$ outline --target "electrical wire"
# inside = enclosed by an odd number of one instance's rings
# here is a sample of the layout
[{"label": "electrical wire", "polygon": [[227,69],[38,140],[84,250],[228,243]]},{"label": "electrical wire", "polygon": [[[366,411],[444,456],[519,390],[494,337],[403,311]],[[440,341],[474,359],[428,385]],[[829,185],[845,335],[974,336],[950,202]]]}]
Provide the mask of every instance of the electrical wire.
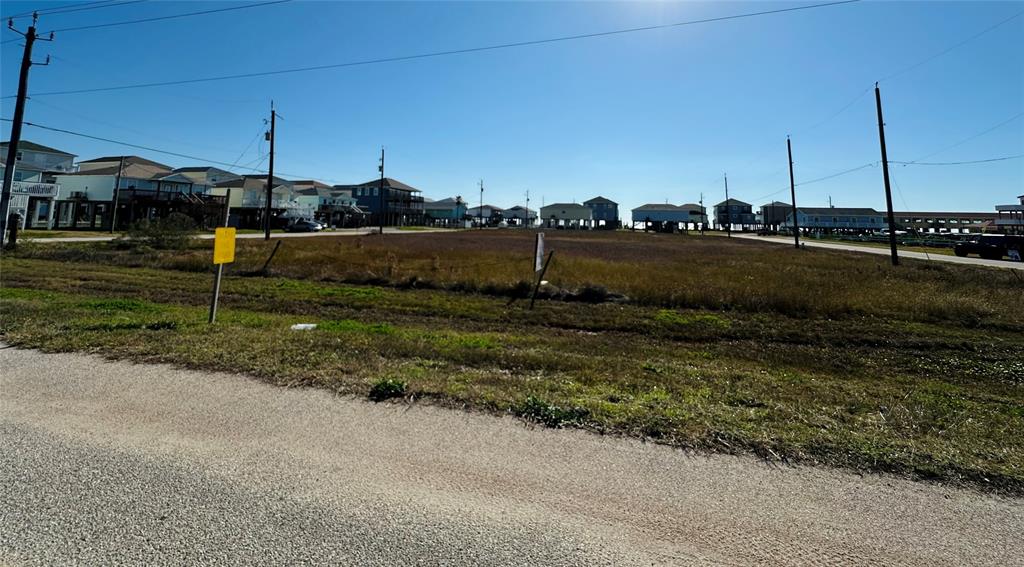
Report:
[{"label": "electrical wire", "polygon": [[1020,11],[1006,19],[1002,20],[991,26],[952,46],[902,69],[879,80],[882,82],[895,78],[944,55],[984,35],[1023,15],[1024,11]]},{"label": "electrical wire", "polygon": [[1024,111],[1019,113],[983,131],[948,146],[911,161],[908,163],[915,164],[923,160],[961,145],[997,129],[1002,126],[1024,116]]},{"label": "electrical wire", "polygon": [[26,12],[8,17],[14,19],[30,17],[35,14],[42,15],[52,15],[89,10],[112,7],[145,2],[149,0],[128,0],[124,1],[110,0],[100,0],[102,1],[89,2],[81,4],[74,4],[51,8],[44,8]]},{"label": "electrical wire", "polygon": [[52,30],[55,33],[61,33],[126,25],[151,22],[224,12],[265,6],[290,2],[293,0],[272,0],[270,1],[208,10],[177,14],[107,23],[64,28]]},{"label": "electrical wire", "polygon": [[[41,129],[85,138],[134,148],[191,160],[230,167],[235,167],[226,162],[164,150],[147,146],[86,134],[65,129],[51,127],[23,120],[23,125]],[[285,176],[302,179],[320,179],[341,184],[342,182],[334,179],[289,173],[278,171],[276,175]],[[243,167],[258,173],[269,173],[267,170]],[[0,121],[13,122],[11,118],[0,118]]]},{"label": "electrical wire", "polygon": [[1002,157],[968,161],[948,162],[912,162],[896,161],[890,160],[889,164],[910,165],[933,166],[942,166],[965,165],[995,162],[1024,158],[1024,154],[1018,154]]},{"label": "electrical wire", "polygon": [[[190,84],[280,75],[404,61],[498,50],[594,38],[725,21],[835,6],[858,2],[861,0],[839,0],[831,2],[771,10],[738,14],[672,23],[549,38],[441,51],[330,64],[199,78],[134,84],[103,87],[34,93],[33,96],[48,96],[78,94]],[[12,94],[1,98],[12,98]]]}]

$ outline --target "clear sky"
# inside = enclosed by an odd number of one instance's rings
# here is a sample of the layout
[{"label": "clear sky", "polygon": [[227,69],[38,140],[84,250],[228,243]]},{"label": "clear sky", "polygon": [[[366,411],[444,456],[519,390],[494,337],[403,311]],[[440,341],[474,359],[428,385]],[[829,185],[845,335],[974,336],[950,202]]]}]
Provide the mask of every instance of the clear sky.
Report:
[{"label": "clear sky", "polygon": [[[276,171],[336,183],[359,183],[375,177],[380,146],[387,147],[387,175],[418,187],[431,199],[459,195],[476,204],[482,177],[487,203],[506,207],[522,203],[529,189],[532,206],[606,196],[625,210],[649,202],[695,203],[703,192],[706,206],[723,200],[722,173],[728,172],[730,195],[757,205],[788,197],[785,136],[792,133],[797,184],[880,160],[872,84],[881,79],[889,160],[914,161],[1018,116],[1000,127],[923,161],[934,162],[975,160],[1024,154],[1024,15],[912,69],[903,71],[1024,10],[1024,2],[863,2],[789,13],[509,49],[256,78],[109,92],[37,97],[26,106],[29,121],[231,163],[256,165],[267,148],[259,134],[273,98],[279,113]],[[190,18],[60,33],[52,43],[37,42],[35,60],[52,54],[51,66],[32,68],[30,93],[176,80],[354,61],[677,22],[802,5],[772,2],[602,3],[292,2]],[[893,166],[896,209],[988,211],[1024,192],[1024,159],[960,166]],[[883,177],[877,164],[844,176],[796,187],[799,204],[884,207]],[[42,16],[39,31],[233,6],[230,2],[150,2]],[[26,127],[23,138],[69,151],[83,158],[135,153],[177,167],[197,162]],[[15,94],[21,47],[14,41],[3,45],[0,97]],[[75,3],[3,2],[3,16]],[[13,114],[13,98],[2,99],[3,117]],[[4,41],[18,37],[5,29]]]}]

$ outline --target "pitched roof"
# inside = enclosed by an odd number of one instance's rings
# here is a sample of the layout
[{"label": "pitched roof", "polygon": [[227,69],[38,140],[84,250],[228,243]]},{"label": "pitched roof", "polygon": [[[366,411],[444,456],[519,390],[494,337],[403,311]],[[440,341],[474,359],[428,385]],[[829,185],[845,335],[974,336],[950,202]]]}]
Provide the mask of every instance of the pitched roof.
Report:
[{"label": "pitched roof", "polygon": [[[75,157],[75,154],[73,154],[26,140],[20,140],[18,146],[18,150],[24,150],[50,153]],[[0,142],[0,147],[8,147],[10,143],[9,141]]]},{"label": "pitched roof", "polygon": [[881,213],[871,208],[849,208],[827,207],[797,207],[797,210],[805,214],[814,215],[881,215]]},{"label": "pitched roof", "polygon": [[663,203],[652,203],[648,204],[642,205],[631,210],[634,211],[675,211],[681,208],[673,204]]},{"label": "pitched roof", "polygon": [[589,208],[584,205],[576,203],[555,203],[542,207],[542,209],[559,208],[565,209],[570,208],[580,208],[589,210]]},{"label": "pitched roof", "polygon": [[[385,186],[390,189],[400,190],[414,192],[420,192],[420,190],[403,183],[392,178],[385,177],[384,180]],[[350,186],[334,186],[338,188],[359,187],[378,187],[380,183],[380,178],[374,179],[364,183]]]},{"label": "pitched roof", "polygon": [[617,205],[615,202],[603,197],[602,195],[597,197],[593,198],[584,202],[585,205],[591,204],[602,203],[614,204]]},{"label": "pitched roof", "polygon": [[791,207],[790,203],[787,203],[779,201],[773,201],[773,202],[762,205],[761,204],[761,208],[779,207]]},{"label": "pitched roof", "polygon": [[[267,177],[266,175],[245,175],[218,183],[214,187],[235,187],[252,186],[253,183],[259,183],[265,186]],[[273,179],[275,186],[291,186],[291,182],[275,176]]]},{"label": "pitched roof", "polygon": [[169,170],[173,170],[170,166],[144,158],[137,156],[106,156],[89,160],[85,160],[78,162],[83,164],[96,163],[104,163],[108,162],[113,163],[119,163],[122,157],[124,158],[124,162],[126,165],[131,163],[132,164],[144,165]]},{"label": "pitched roof", "polygon": [[719,207],[724,206],[728,204],[733,205],[752,206],[748,203],[746,203],[734,198],[731,198],[726,201],[721,202],[715,205],[715,207]]}]

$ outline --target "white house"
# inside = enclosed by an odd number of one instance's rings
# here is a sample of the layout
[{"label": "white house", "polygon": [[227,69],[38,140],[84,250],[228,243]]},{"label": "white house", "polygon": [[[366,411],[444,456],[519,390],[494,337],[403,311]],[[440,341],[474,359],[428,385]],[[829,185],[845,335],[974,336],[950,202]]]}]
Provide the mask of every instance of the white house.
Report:
[{"label": "white house", "polygon": [[[8,213],[18,214],[21,219],[21,228],[48,228],[52,226],[55,212],[55,204],[60,188],[55,178],[56,174],[74,171],[74,161],[75,155],[26,140],[22,140],[18,145],[18,151],[13,174],[12,192]],[[9,145],[7,141],[0,144],[0,176],[4,173]]]},{"label": "white house", "polygon": [[555,203],[541,208],[540,214],[542,224],[547,227],[552,228],[562,227],[567,228],[590,228],[593,223],[593,212],[591,208],[581,204],[571,203]]}]

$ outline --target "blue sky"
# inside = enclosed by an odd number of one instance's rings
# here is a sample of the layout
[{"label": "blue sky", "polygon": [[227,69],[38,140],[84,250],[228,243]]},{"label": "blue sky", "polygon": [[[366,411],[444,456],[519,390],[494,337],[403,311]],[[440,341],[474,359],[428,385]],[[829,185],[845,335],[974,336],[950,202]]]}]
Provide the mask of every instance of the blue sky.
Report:
[{"label": "blue sky", "polygon": [[[279,111],[276,171],[338,183],[356,183],[375,177],[380,145],[387,146],[387,174],[417,187],[431,198],[461,195],[476,204],[478,179],[485,180],[485,202],[504,207],[522,203],[527,188],[533,204],[584,200],[600,194],[619,202],[624,210],[649,202],[718,202],[723,199],[722,174],[728,171],[730,195],[758,205],[789,196],[784,137],[792,133],[797,183],[880,160],[872,84],[881,79],[890,160],[911,161],[954,144],[1024,112],[1024,15],[926,63],[886,79],[1024,10],[1024,2],[861,2],[853,4],[729,21],[511,49],[258,78],[98,93],[37,97],[28,103],[26,120],[225,162],[256,165],[267,146],[257,138],[273,98]],[[29,93],[184,79],[353,61],[676,22],[801,5],[775,2],[655,3],[397,3],[294,2],[206,16],[58,34],[54,43],[37,42],[36,60],[53,55],[50,67],[33,67]],[[988,211],[1024,192],[1024,159],[965,166],[893,166],[896,209]],[[885,207],[881,168],[874,167],[797,188],[799,204]],[[231,6],[230,2],[148,2],[41,17],[40,31]],[[1024,153],[1024,115],[925,162],[976,160]],[[196,162],[26,127],[23,138],[89,157],[135,153],[178,167]],[[21,48],[16,41],[2,45],[1,96],[15,93]],[[3,15],[73,3],[3,2]],[[2,100],[2,115],[13,114],[12,98]]]}]

